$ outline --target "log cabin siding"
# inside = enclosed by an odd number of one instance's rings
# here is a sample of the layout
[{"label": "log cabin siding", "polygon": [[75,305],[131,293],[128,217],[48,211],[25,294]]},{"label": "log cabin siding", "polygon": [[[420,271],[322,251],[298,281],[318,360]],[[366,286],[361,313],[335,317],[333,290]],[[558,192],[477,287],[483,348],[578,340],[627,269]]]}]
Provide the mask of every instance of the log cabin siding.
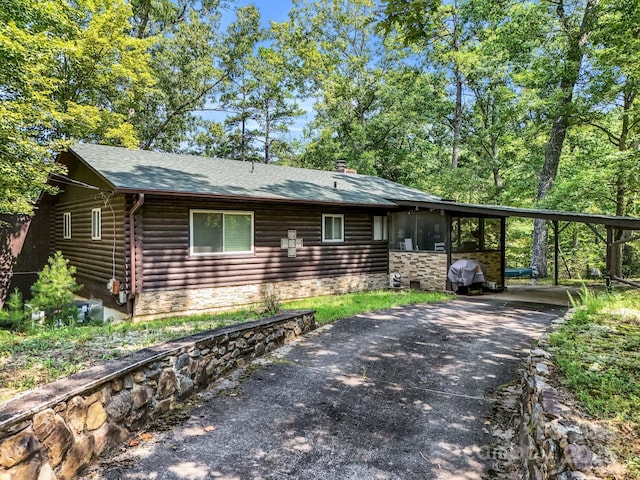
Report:
[{"label": "log cabin siding", "polygon": [[[141,291],[151,291],[217,287],[357,274],[387,273],[388,249],[386,242],[372,242],[372,216],[382,214],[379,210],[368,208],[344,208],[258,202],[240,202],[169,198],[148,196],[142,209],[144,228],[141,251],[138,260],[142,266]],[[254,213],[254,252],[250,254],[225,254],[206,256],[189,254],[189,213],[191,209],[234,211],[250,211]],[[322,213],[344,214],[345,243],[322,243]],[[280,240],[287,237],[288,229],[296,229],[298,238],[303,238],[304,247],[298,248],[296,258],[289,258],[286,250],[280,249]]]},{"label": "log cabin siding", "polygon": [[[82,296],[102,298],[107,306],[119,308],[107,290],[107,283],[114,275],[124,286],[126,282],[126,271],[124,222],[126,205],[124,195],[104,193],[69,185],[59,196],[56,203],[51,235],[53,250],[60,250],[64,256],[77,269],[76,273],[77,281],[83,285],[83,289],[79,292]],[[101,208],[101,240],[91,239],[91,217],[93,208]],[[65,212],[71,212],[71,239],[63,239],[63,216]]]}]

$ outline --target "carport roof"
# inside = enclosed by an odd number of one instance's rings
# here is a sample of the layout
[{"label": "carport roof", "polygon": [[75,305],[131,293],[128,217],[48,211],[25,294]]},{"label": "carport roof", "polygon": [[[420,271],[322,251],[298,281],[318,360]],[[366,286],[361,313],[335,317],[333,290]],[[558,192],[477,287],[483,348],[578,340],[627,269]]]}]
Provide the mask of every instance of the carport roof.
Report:
[{"label": "carport roof", "polygon": [[537,218],[554,221],[580,222],[590,224],[598,224],[610,227],[631,230],[640,230],[640,218],[603,215],[543,209],[535,209],[493,205],[484,205],[460,203],[446,200],[405,202],[401,201],[395,202],[400,205],[436,210],[444,210],[452,213],[504,217],[514,217]]},{"label": "carport roof", "polygon": [[613,216],[553,210],[524,208],[494,205],[467,204],[443,199],[416,189],[374,176],[271,165],[190,155],[174,154],[79,143],[68,149],[72,154],[106,181],[115,191],[136,193],[142,192],[162,194],[270,200],[376,206],[389,208],[406,207],[442,210],[452,213],[501,217],[515,217],[538,218],[555,221],[579,222],[629,230],[640,230],[640,218]]}]

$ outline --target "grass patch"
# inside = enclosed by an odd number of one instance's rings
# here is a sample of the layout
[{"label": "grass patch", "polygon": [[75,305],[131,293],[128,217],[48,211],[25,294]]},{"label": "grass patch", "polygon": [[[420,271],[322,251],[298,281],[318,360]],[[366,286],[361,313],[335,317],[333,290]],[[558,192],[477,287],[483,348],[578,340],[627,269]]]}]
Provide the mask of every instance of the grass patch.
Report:
[{"label": "grass patch", "polygon": [[627,459],[628,478],[640,478],[640,439],[638,435],[640,428],[640,300],[636,291],[594,294],[584,288],[575,302],[576,311],[572,318],[555,333],[551,335],[550,340],[557,364],[561,371],[566,384],[580,403],[592,416],[609,421],[621,430],[621,437],[627,440],[619,446]]},{"label": "grass patch", "polygon": [[0,330],[0,401],[7,400],[19,392],[35,388],[60,378],[151,345],[171,340],[192,334],[258,318],[257,312],[247,310],[216,314],[187,317],[176,317],[140,323],[94,324],[79,326],[51,327],[39,329],[27,334],[16,334]]},{"label": "grass patch", "polygon": [[[154,344],[221,327],[257,319],[261,316],[254,310],[244,310],[211,315],[168,318],[138,323],[100,324],[39,329],[28,334],[16,334],[0,330],[0,401],[5,401],[20,392],[38,387],[62,377]],[[441,301],[451,297],[445,294],[409,291],[381,291],[313,298],[284,304],[282,308],[316,310],[318,323],[326,323],[345,317],[372,310],[380,310],[400,305]]]},{"label": "grass patch", "polygon": [[411,290],[401,290],[397,291],[381,291],[357,293],[334,296],[316,297],[284,303],[282,308],[291,309],[307,309],[316,310],[316,319],[318,323],[325,324],[343,318],[369,311],[381,310],[397,306],[424,303],[432,303],[452,299],[451,295],[437,292],[427,292]]}]

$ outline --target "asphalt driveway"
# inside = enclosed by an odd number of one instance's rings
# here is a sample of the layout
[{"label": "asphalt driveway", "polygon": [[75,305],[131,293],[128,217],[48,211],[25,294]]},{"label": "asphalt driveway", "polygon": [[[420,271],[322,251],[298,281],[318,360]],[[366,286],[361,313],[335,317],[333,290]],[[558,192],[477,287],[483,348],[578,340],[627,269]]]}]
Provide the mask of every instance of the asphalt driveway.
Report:
[{"label": "asphalt driveway", "polygon": [[459,298],[448,303],[407,307],[345,319],[318,330],[292,346],[285,347],[263,364],[249,368],[241,381],[222,391],[211,390],[200,405],[189,411],[188,418],[166,432],[158,433],[122,454],[101,464],[86,479],[177,479],[482,479],[491,465],[487,447],[491,439],[484,425],[493,408],[495,388],[516,378],[517,367],[534,340],[566,309],[556,306],[479,298]]}]

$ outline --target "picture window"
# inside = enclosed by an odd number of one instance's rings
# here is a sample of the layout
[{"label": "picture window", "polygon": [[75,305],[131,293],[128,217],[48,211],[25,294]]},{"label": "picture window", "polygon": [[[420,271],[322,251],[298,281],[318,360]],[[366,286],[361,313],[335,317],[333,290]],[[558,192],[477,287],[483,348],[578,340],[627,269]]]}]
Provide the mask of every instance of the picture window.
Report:
[{"label": "picture window", "polygon": [[190,255],[209,255],[231,253],[252,253],[254,249],[254,231],[253,212],[200,210],[190,210]]}]

